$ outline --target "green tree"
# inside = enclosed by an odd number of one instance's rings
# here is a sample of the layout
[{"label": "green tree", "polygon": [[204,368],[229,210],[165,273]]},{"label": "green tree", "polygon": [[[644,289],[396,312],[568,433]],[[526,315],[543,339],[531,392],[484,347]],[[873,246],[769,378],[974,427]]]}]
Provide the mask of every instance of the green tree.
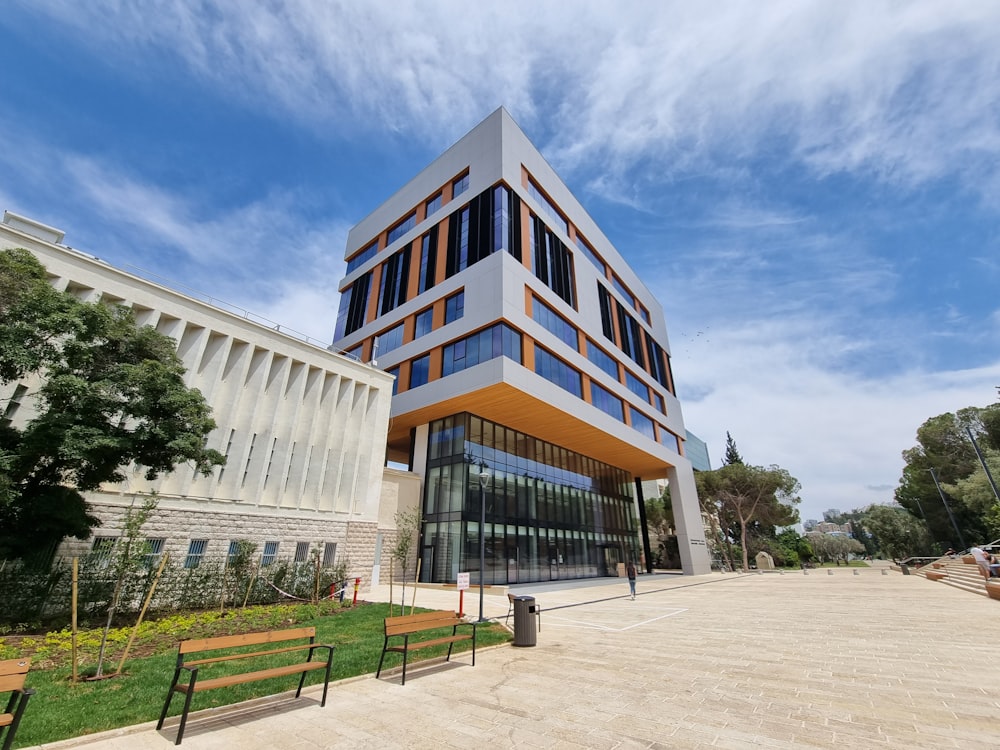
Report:
[{"label": "green tree", "polygon": [[8,401],[5,410],[12,417],[12,406],[31,406],[31,418],[20,427],[11,418],[0,423],[0,558],[30,558],[42,550],[38,564],[47,564],[56,545],[67,536],[86,538],[97,521],[89,512],[82,492],[96,490],[101,484],[123,482],[127,465],[142,467],[150,480],[186,461],[203,474],[225,461],[221,454],[205,447],[206,436],[216,427],[202,393],[183,384],[184,370],[171,339],[148,327],[137,327],[130,309],[83,301],[50,287],[43,265],[27,250],[0,251],[0,386],[15,383],[16,405]]},{"label": "green tree", "polygon": [[763,467],[735,463],[724,465],[719,469],[695,474],[700,498],[714,506],[724,527],[728,529],[729,537],[739,536],[744,570],[749,568],[749,540],[748,529],[752,524],[759,529],[769,529],[770,535],[774,536],[774,528],[792,525],[798,521],[798,512],[793,506],[801,501],[797,494],[800,488],[799,482],[784,469],[777,466]]},{"label": "green tree", "polygon": [[918,554],[927,554],[931,541],[928,535],[926,526],[904,509],[883,505],[873,505],[864,511],[860,522],[866,532],[871,535],[878,547],[885,556],[895,559],[899,559]]},{"label": "green tree", "polygon": [[[990,541],[1000,537],[1000,505],[986,472],[980,464],[971,474],[951,484],[943,484],[943,490],[959,504],[981,519],[986,535],[986,539]],[[1000,480],[1000,451],[983,447],[984,459],[995,482]],[[984,540],[975,538],[965,540],[971,543]]]},{"label": "green tree", "polygon": [[[406,583],[410,562],[410,556],[416,542],[421,520],[420,510],[414,509],[410,510],[397,512],[395,516],[396,530],[396,543],[392,550],[392,556],[399,565],[402,579],[401,607],[405,608],[405,599]],[[482,570],[479,575],[483,575]]]},{"label": "green tree", "polygon": [[743,464],[744,462],[738,450],[734,440],[727,430],[726,437],[726,448],[723,461],[723,465],[739,464]]},{"label": "green tree", "polygon": [[898,504],[916,518],[925,520],[933,541],[938,542],[940,546],[953,546],[957,548],[961,545],[931,472],[936,472],[955,521],[966,541],[983,538],[987,535],[986,508],[967,505],[962,498],[950,494],[946,487],[954,488],[958,482],[982,470],[967,432],[971,430],[978,439],[982,438],[986,447],[993,447],[992,426],[1000,427],[1000,403],[985,408],[971,407],[933,417],[925,421],[917,431],[917,445],[902,452],[905,464],[895,498]]},{"label": "green tree", "polygon": [[669,538],[672,534],[674,524],[672,502],[669,489],[665,487],[660,497],[651,497],[644,500],[647,530],[652,543],[656,548],[655,554],[657,558],[653,563],[662,567],[670,563],[668,551]]}]

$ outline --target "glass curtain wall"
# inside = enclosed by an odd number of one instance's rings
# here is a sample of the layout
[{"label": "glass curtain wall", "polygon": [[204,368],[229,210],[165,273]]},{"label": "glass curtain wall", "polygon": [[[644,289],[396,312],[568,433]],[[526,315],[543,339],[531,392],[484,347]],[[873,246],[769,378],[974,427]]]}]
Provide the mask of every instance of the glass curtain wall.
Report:
[{"label": "glass curtain wall", "polygon": [[[460,414],[431,423],[424,502],[421,579],[426,582],[453,583],[459,572],[469,572],[472,584],[480,581],[480,521],[485,503],[483,583],[496,585],[613,575],[619,563],[638,559],[639,548],[632,482],[627,472],[470,414]],[[490,474],[485,487],[481,486],[480,473]]]}]

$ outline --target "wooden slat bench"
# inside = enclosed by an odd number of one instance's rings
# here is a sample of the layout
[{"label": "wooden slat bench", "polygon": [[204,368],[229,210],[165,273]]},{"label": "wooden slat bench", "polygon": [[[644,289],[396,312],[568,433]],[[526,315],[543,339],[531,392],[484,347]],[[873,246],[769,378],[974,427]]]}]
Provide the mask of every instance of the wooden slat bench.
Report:
[{"label": "wooden slat bench", "polygon": [[[325,706],[335,646],[315,643],[315,627],[305,627],[292,629],[199,639],[183,640],[179,642],[176,670],[157,727],[161,730],[175,691],[186,695],[175,744],[181,744],[192,697],[195,692],[245,683],[300,674],[299,684],[295,696],[299,697],[308,672],[316,670],[325,670],[321,706]],[[262,659],[278,654],[308,650],[308,659],[295,663],[203,679],[199,671],[203,666],[245,659]],[[293,641],[304,641],[300,643],[247,652],[246,648],[266,644],[287,644]],[[314,652],[321,649],[326,649],[326,659],[313,661]],[[223,651],[213,656],[198,658],[189,658],[194,655]],[[191,674],[186,682],[179,682],[183,669]]]},{"label": "wooden slat bench", "polygon": [[[456,642],[472,640],[472,666],[475,666],[476,623],[466,621],[454,611],[435,611],[419,614],[385,618],[384,623],[385,637],[383,650],[379,662],[376,678],[380,675],[386,653],[390,651],[403,653],[402,676],[401,684],[405,685],[408,655],[410,651],[441,645],[448,644],[446,661],[450,660],[453,647]],[[451,627],[451,634],[419,640],[412,640],[410,636]],[[458,626],[471,626],[472,633],[458,633]],[[390,645],[391,638],[403,638],[402,644]]]},{"label": "wooden slat bench", "polygon": [[0,693],[11,693],[4,711],[0,716],[0,737],[6,727],[6,734],[1,750],[10,750],[19,724],[23,715],[30,696],[34,694],[35,690],[23,688],[30,666],[30,659],[12,659],[0,661]]}]

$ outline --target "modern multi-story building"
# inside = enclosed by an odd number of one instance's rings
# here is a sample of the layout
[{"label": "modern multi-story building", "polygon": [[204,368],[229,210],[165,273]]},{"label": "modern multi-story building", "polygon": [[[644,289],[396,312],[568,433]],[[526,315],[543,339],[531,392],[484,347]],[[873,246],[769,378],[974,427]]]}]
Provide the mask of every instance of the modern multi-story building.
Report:
[{"label": "modern multi-story building", "polygon": [[612,574],[624,560],[650,560],[643,518],[642,479],[668,478],[683,570],[691,575],[711,570],[691,468],[683,446],[685,431],[672,374],[662,307],[505,110],[498,109],[350,231],[334,345],[395,375],[387,456],[423,477],[422,581],[453,582],[460,570],[472,573],[491,585]]}]

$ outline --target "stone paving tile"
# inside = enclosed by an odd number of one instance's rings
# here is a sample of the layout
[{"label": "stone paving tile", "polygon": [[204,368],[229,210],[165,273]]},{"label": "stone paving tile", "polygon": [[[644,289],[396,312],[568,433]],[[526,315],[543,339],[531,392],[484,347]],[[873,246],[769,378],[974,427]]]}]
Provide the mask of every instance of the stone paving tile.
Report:
[{"label": "stone paving tile", "polygon": [[[326,708],[318,707],[315,687],[299,702],[287,695],[193,714],[182,747],[194,750],[334,749],[447,748],[477,750],[483,747],[669,749],[744,748],[901,748],[927,750],[1000,744],[1000,695],[981,688],[983,677],[1000,673],[1000,647],[985,637],[980,623],[1000,613],[995,602],[915,577],[869,571],[858,575],[653,576],[641,578],[636,602],[624,598],[617,580],[535,594],[544,611],[537,647],[482,650],[473,669],[460,657],[450,664],[423,665],[409,673],[406,686],[399,685],[399,676],[355,678],[332,685]],[[174,742],[175,718],[159,733],[150,725],[46,746],[45,750],[164,750]],[[420,588],[416,599],[419,606],[456,609],[455,593]],[[485,597],[485,614],[502,619],[508,609],[505,595]],[[479,610],[475,594],[465,598],[467,611]],[[369,599],[383,601],[388,592],[374,591]]]}]

